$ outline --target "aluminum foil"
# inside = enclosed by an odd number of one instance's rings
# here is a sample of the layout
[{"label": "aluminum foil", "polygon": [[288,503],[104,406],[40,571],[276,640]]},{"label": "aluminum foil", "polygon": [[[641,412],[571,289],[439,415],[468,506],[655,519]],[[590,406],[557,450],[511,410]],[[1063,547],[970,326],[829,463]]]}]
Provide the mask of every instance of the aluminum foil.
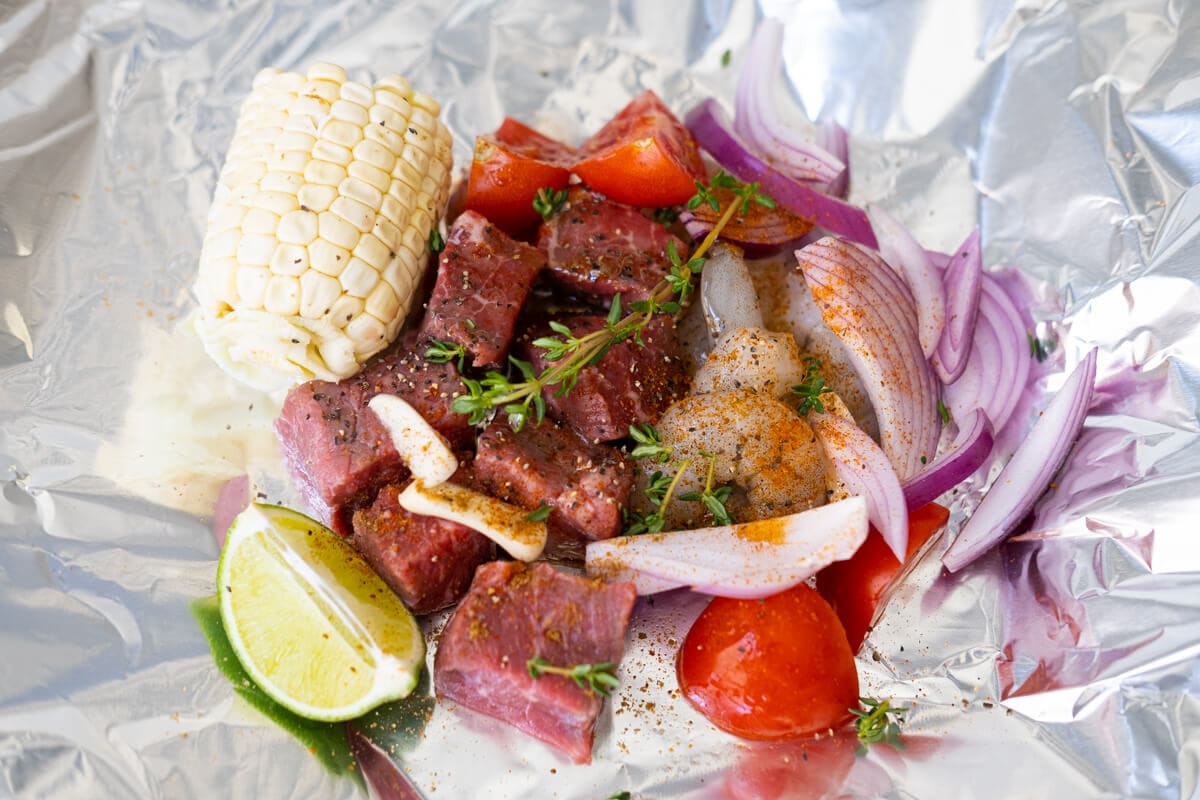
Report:
[{"label": "aluminum foil", "polygon": [[[646,86],[680,109],[709,94],[728,102],[756,18],[766,13],[786,20],[785,60],[796,106],[814,118],[838,120],[852,132],[853,198],[892,207],[930,248],[950,249],[979,221],[988,265],[1013,265],[1055,303],[1029,302],[1042,330],[1059,340],[1041,386],[1051,390],[1088,347],[1101,348],[1100,391],[1059,488],[1038,506],[1032,529],[957,577],[940,573],[937,544],[904,579],[859,658],[864,691],[909,705],[906,753],[878,747],[858,760],[837,736],[807,749],[746,745],[713,730],[675,691],[673,652],[704,601],[680,592],[636,608],[622,687],[600,718],[594,763],[582,768],[498,723],[440,706],[416,725],[366,728],[425,797],[602,798],[622,789],[644,798],[748,797],[765,784],[790,797],[1186,797],[1200,793],[1200,558],[1193,522],[1200,513],[1200,315],[1200,7],[1180,0],[894,0],[779,0],[434,2],[36,0],[0,8],[0,793],[23,798],[353,797],[361,791],[239,700],[215,666],[188,603],[212,592],[218,547],[208,529],[219,486],[247,471],[272,500],[293,501],[268,427],[279,400],[235,387],[208,362],[184,325],[207,205],[240,101],[259,67],[300,68],[317,59],[342,63],[353,73],[399,71],[442,99],[461,165],[475,136],[511,114],[576,142]],[[955,501],[951,534],[978,495],[970,490]]]}]

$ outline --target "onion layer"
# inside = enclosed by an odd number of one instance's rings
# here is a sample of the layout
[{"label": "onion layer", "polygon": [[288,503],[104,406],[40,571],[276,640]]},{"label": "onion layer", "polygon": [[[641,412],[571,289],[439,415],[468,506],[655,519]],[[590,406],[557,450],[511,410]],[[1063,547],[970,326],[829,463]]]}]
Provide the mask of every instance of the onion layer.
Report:
[{"label": "onion layer", "polygon": [[831,413],[808,414],[807,420],[821,445],[838,478],[850,494],[862,496],[866,500],[869,519],[901,563],[905,560],[908,541],[908,507],[897,475],[881,448],[850,419]]},{"label": "onion layer", "polygon": [[793,213],[830,231],[873,248],[877,247],[877,241],[866,214],[861,209],[824,194],[779,172],[748,148],[732,129],[716,101],[711,98],[702,102],[687,115],[685,123],[702,147],[710,153],[719,164],[740,180],[759,183],[761,189],[777,203]]},{"label": "onion layer", "polygon": [[948,384],[958,379],[966,368],[971,348],[972,335],[976,327],[983,274],[980,232],[977,226],[952,257],[947,257],[942,278],[944,283],[946,300],[946,323],[932,363],[942,382]]},{"label": "onion layer", "polygon": [[878,207],[870,207],[869,214],[879,240],[879,251],[885,262],[905,278],[916,300],[919,325],[919,334],[922,350],[926,358],[933,357],[946,322],[946,295],[941,275],[933,265],[926,252],[905,227],[889,213]]},{"label": "onion layer", "polygon": [[993,435],[986,413],[981,409],[976,409],[967,417],[958,421],[960,431],[950,449],[944,454],[927,465],[921,473],[903,484],[903,493],[909,510],[914,510],[934,500],[960,483],[975,472],[985,462],[993,447]]},{"label": "onion layer", "polygon": [[614,538],[588,543],[586,553],[586,573],[612,581],[633,581],[642,595],[687,586],[703,593],[732,598],[755,598],[771,595],[801,583],[832,562],[849,558],[867,538],[868,526],[866,503],[861,496],[791,515],[737,525]]},{"label": "onion layer", "polygon": [[998,436],[1011,416],[1026,385],[1031,367],[1031,358],[1026,330],[1022,318],[1011,300],[994,277],[984,272],[982,276],[978,319],[973,333],[971,350],[962,374],[955,382],[945,387],[944,396],[946,404],[955,418],[965,418],[977,408],[985,409],[991,422],[994,435]]},{"label": "onion layer", "polygon": [[944,565],[952,572],[957,572],[1008,536],[1034,505],[1063,463],[1085,420],[1095,381],[1098,352],[1094,347],[1069,376],[997,478],[942,559]]},{"label": "onion layer", "polygon": [[784,124],[777,116],[773,94],[780,71],[784,29],[782,24],[777,18],[767,17],[759,24],[749,48],[736,89],[734,131],[748,144],[756,149],[779,172],[794,180],[827,184],[840,176],[845,168],[844,160],[836,157],[811,140],[803,136],[800,128]]},{"label": "onion layer", "polygon": [[912,292],[889,267],[873,255],[848,242],[827,236],[795,253],[802,272],[827,328],[843,342],[849,359],[864,384],[878,417],[881,445],[901,480],[917,475],[936,452],[941,426],[937,408],[938,384],[931,367],[923,355],[917,333],[917,313]]}]

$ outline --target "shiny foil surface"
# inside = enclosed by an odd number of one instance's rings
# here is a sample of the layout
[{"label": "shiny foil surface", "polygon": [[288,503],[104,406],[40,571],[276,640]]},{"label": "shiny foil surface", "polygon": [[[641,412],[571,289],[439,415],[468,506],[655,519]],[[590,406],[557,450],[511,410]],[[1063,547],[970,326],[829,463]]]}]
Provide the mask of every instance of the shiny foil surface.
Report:
[{"label": "shiny foil surface", "polygon": [[1034,281],[1028,309],[1054,347],[1027,418],[1090,346],[1100,347],[1099,385],[1085,429],[1054,492],[1041,500],[1028,531],[957,576],[942,573],[938,556],[980,494],[974,485],[955,496],[950,529],[909,572],[859,655],[863,692],[908,706],[905,753],[879,746],[860,759],[837,737],[800,749],[738,742],[701,719],[675,690],[674,652],[705,600],[681,591],[636,606],[620,688],[599,718],[593,764],[577,767],[543,745],[491,720],[415,697],[410,725],[363,725],[425,798],[604,798],[623,789],[638,798],[753,797],[766,784],[788,797],[1190,797],[1200,792],[1200,424],[1200,6],[1181,0],[803,0],[696,0],[301,2],[297,0],[37,0],[0,3],[0,796],[25,798],[357,797],[355,782],[329,774],[301,744],[239,700],[217,669],[188,604],[213,592],[218,545],[209,527],[220,486],[245,472],[270,500],[295,503],[269,426],[280,399],[237,387],[209,362],[186,324],[206,211],[239,105],[259,67],[302,69],[317,59],[343,64],[353,77],[397,71],[442,100],[459,165],[469,163],[473,138],[510,114],[576,143],[647,86],[680,112],[710,94],[732,108],[734,82],[757,18],[765,13],[786,20],[785,60],[796,106],[851,131],[852,200],[888,206],[932,249],[952,249],[978,221],[988,267],[1012,266]]}]

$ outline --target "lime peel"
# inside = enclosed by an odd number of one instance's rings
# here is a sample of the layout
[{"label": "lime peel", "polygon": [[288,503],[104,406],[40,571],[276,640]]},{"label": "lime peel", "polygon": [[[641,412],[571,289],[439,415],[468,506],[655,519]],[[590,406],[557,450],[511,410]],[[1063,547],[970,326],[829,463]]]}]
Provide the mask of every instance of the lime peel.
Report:
[{"label": "lime peel", "polygon": [[416,621],[400,600],[343,539],[314,520],[284,507],[255,503],[239,514],[230,527],[217,572],[221,617],[235,654],[255,682],[273,699],[299,716],[328,722],[352,719],[383,703],[405,697],[416,687],[426,648]]}]

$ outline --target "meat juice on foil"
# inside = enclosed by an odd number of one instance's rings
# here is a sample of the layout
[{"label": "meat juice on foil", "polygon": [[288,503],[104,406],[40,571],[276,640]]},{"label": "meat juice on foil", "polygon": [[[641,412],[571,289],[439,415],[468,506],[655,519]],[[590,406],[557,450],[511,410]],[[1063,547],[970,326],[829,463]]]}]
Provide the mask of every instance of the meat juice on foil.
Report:
[{"label": "meat juice on foil", "polygon": [[[280,400],[236,387],[210,364],[185,324],[205,213],[240,101],[259,67],[341,62],[354,75],[399,71],[443,101],[459,164],[468,163],[473,137],[509,114],[576,142],[647,86],[680,111],[709,95],[731,104],[736,71],[757,18],[765,13],[787,21],[784,58],[796,101],[813,118],[838,120],[851,131],[852,199],[893,208],[930,249],[951,249],[976,221],[982,226],[986,264],[1018,267],[1041,293],[1027,304],[1044,334],[1057,339],[1041,388],[1053,389],[1082,352],[1099,345],[1101,362],[1093,411],[1056,490],[1037,507],[1031,528],[960,576],[941,574],[940,541],[908,572],[859,657],[864,692],[908,705],[905,753],[878,746],[858,760],[837,736],[806,748],[740,743],[714,730],[676,692],[673,654],[704,599],[680,593],[637,604],[621,686],[600,716],[593,764],[582,768],[497,722],[416,699],[405,724],[364,726],[426,797],[601,798],[625,788],[638,797],[748,797],[769,786],[786,796],[1004,797],[1195,796],[1200,735],[1200,551],[1192,531],[1200,490],[1196,400],[1200,390],[1200,144],[1200,8],[1173,0],[970,2],[610,2],[344,2],[327,6],[284,0],[216,5],[177,0],[143,3],[33,0],[0,8],[0,570],[0,795],[23,797],[357,796],[356,783],[329,773],[297,741],[236,698],[187,608],[212,590],[218,547],[207,529],[220,486],[247,471],[270,499],[295,504],[269,427]],[[975,486],[954,497],[951,534],[979,498]]]}]

